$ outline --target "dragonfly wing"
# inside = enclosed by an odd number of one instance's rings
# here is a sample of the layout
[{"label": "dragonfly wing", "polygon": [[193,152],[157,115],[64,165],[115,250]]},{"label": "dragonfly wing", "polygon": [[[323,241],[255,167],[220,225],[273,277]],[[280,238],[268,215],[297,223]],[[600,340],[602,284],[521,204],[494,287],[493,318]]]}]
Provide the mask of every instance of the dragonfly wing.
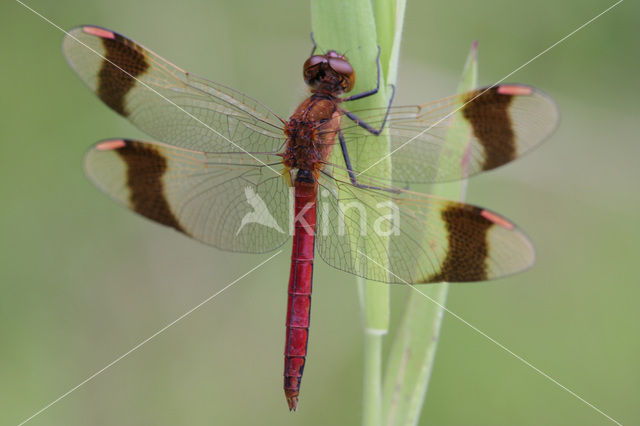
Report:
[{"label": "dragonfly wing", "polygon": [[186,72],[135,42],[119,34],[99,27],[83,26],[71,30],[64,38],[63,51],[71,67],[96,95],[111,108],[148,134],[167,143],[194,150],[211,152],[246,151],[257,152],[269,152],[277,150],[283,142],[282,122],[273,112],[258,102],[237,91]]},{"label": "dragonfly wing", "polygon": [[317,251],[330,266],[371,280],[394,283],[469,282],[489,280],[513,274],[529,268],[534,262],[534,249],[528,238],[513,224],[499,215],[483,208],[407,191],[395,193],[353,186],[346,181],[329,177],[324,173],[320,180],[317,228]]},{"label": "dragonfly wing", "polygon": [[205,243],[225,250],[256,253],[266,252],[279,247],[288,237],[288,210],[289,190],[281,176],[268,169],[261,161],[275,168],[282,168],[279,156],[261,155],[258,160],[241,153],[213,154],[183,149],[166,144],[128,140],[107,140],[96,144],[85,156],[85,168],[88,175],[99,188],[116,200],[149,219],[170,227]]},{"label": "dragonfly wing", "polygon": [[[556,105],[551,97],[539,90],[529,86],[509,84],[479,89],[420,106],[392,107],[386,123],[391,142],[393,182],[419,183],[440,182],[458,180],[505,164],[527,153],[544,141],[557,128],[559,113]],[[343,123],[343,130],[350,155],[359,159],[360,164],[373,164],[380,160],[366,147],[375,136],[362,130],[345,116]],[[386,110],[371,109],[354,112],[361,120],[376,128],[381,126]],[[460,144],[456,146],[445,145],[445,136],[452,130],[460,133]],[[377,177],[377,168],[373,167],[362,174]]]}]

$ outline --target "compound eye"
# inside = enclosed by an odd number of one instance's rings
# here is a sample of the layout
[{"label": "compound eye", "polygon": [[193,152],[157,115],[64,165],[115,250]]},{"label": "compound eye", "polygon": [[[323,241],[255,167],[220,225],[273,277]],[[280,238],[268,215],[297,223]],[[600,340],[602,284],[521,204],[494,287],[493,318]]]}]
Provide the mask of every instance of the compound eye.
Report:
[{"label": "compound eye", "polygon": [[346,60],[332,57],[328,59],[329,65],[332,69],[338,73],[347,77],[355,72],[352,67]]},{"label": "compound eye", "polygon": [[355,83],[355,72],[352,67],[347,60],[338,58],[329,58],[328,62],[331,69],[335,72],[341,77],[340,85],[344,93],[349,92],[353,87]]},{"label": "compound eye", "polygon": [[306,60],[303,66],[303,76],[305,83],[313,87],[318,76],[319,71],[322,67],[321,64],[326,63],[326,60],[323,56],[315,55]]},{"label": "compound eye", "polygon": [[314,67],[318,65],[319,64],[326,62],[326,59],[322,56],[318,55],[314,55],[307,59],[304,64],[303,68],[305,71],[312,67]]},{"label": "compound eye", "polygon": [[303,66],[303,76],[305,83],[313,87],[314,87],[317,82],[318,75],[324,67],[322,64],[326,64],[327,60],[324,56],[314,55],[306,60]]}]

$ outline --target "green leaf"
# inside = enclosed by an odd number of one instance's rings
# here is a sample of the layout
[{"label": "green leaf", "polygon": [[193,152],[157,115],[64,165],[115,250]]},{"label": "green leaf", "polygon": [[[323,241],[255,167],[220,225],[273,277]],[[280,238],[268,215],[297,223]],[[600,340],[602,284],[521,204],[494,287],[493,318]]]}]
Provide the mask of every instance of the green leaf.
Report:
[{"label": "green leaf", "polygon": [[[393,343],[387,365],[383,389],[383,416],[385,425],[404,426],[417,425],[425,398],[436,352],[448,288],[448,283],[427,285],[420,289],[430,300],[414,290],[409,294],[401,322]],[[447,134],[443,151],[447,150],[448,154],[454,153],[462,158],[467,146],[461,141],[470,140],[471,130],[459,112],[452,115],[452,120],[458,121]],[[458,88],[459,93],[471,90],[477,86],[477,44],[473,43]],[[463,200],[467,181],[435,185],[430,192],[437,196],[452,199]],[[427,222],[432,226],[444,226],[439,219],[435,217]]]}]

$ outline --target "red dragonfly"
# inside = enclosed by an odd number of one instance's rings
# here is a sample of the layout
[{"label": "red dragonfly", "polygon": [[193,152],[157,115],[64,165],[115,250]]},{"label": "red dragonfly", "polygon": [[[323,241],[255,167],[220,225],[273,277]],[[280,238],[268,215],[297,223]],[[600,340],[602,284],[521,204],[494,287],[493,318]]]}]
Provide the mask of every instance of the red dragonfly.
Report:
[{"label": "red dragonfly", "polygon": [[[286,121],[257,101],[237,91],[186,72],[133,41],[110,30],[90,25],[74,29],[64,38],[63,51],[71,67],[103,102],[162,143],[122,139],[105,140],[94,145],[85,158],[86,173],[99,188],[135,212],[219,249],[239,252],[262,253],[278,248],[293,234],[293,245],[287,304],[284,389],[289,408],[295,411],[307,349],[314,251],[333,267],[368,279],[389,283],[418,283],[483,281],[516,273],[533,265],[534,251],[527,237],[508,220],[487,209],[392,187],[390,182],[407,184],[461,179],[508,163],[542,142],[556,128],[558,113],[554,102],[542,92],[526,85],[501,85],[452,96],[430,104],[355,111],[343,107],[347,102],[376,94],[381,83],[378,63],[378,86],[360,94],[342,96],[353,88],[356,74],[346,58],[334,51],[312,56],[304,63],[303,75],[311,93]],[[358,173],[353,170],[350,152],[362,158],[368,155],[366,148],[384,129],[391,142],[391,181],[374,168]],[[470,140],[461,141],[458,154],[442,149],[446,133],[459,124],[470,130]]]}]

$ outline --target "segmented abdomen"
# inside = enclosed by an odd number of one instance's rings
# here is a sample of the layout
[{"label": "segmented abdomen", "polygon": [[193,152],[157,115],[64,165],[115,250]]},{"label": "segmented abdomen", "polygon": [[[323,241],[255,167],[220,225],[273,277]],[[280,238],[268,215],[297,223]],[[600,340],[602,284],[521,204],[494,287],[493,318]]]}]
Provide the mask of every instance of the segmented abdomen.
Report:
[{"label": "segmented abdomen", "polygon": [[298,395],[306,357],[310,314],[315,234],[316,212],[316,200],[317,188],[315,183],[311,183],[296,181],[294,194],[295,198],[294,209],[295,216],[292,256],[288,294],[288,301],[286,325],[287,329],[285,349],[284,390],[290,410],[296,410]]}]

